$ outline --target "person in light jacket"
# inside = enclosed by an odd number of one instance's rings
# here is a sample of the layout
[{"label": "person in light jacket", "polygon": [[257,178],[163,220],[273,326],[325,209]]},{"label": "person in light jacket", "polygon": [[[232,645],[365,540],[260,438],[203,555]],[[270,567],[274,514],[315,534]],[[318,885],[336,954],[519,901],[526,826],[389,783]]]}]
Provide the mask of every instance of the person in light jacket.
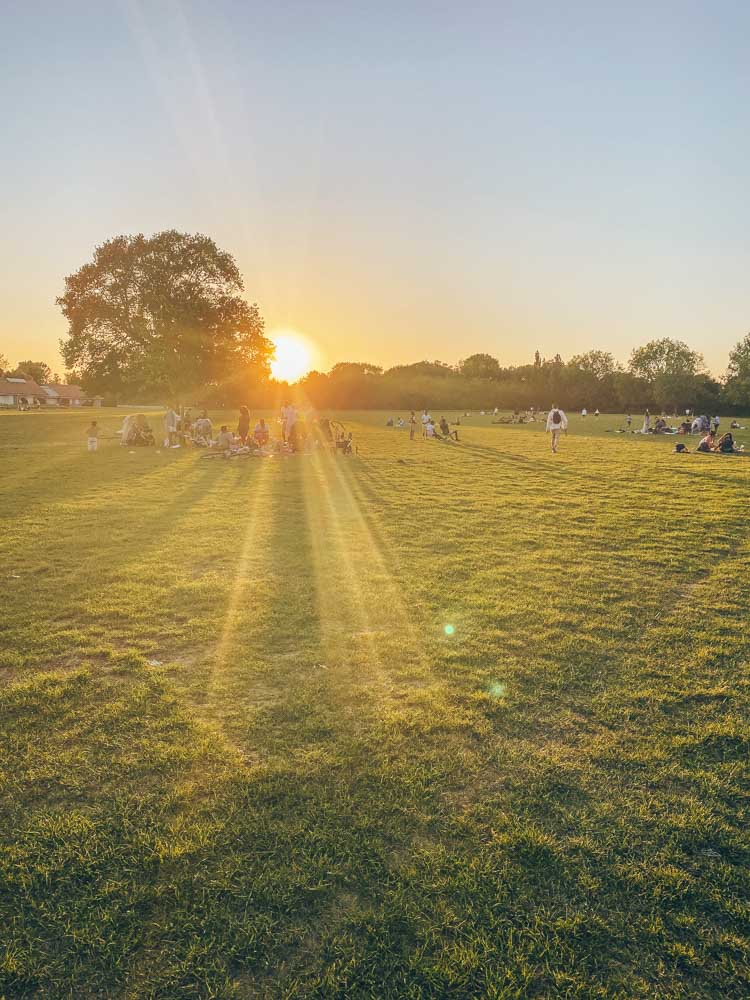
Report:
[{"label": "person in light jacket", "polygon": [[560,435],[563,431],[567,431],[568,422],[564,411],[554,405],[547,416],[546,431],[551,433],[551,442],[552,452],[556,453],[558,449],[558,444]]}]

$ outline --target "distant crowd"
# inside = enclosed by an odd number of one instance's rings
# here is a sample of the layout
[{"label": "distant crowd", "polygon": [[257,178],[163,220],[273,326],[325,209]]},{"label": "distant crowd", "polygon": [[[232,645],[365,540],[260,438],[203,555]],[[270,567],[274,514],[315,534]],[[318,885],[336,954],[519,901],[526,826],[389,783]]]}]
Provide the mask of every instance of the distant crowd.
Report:
[{"label": "distant crowd", "polygon": [[[119,433],[121,444],[130,448],[163,446],[172,449],[186,447],[205,449],[208,457],[261,456],[304,453],[320,447],[329,447],[337,453],[350,454],[355,450],[352,433],[339,421],[318,416],[313,409],[301,410],[290,403],[284,403],[273,428],[260,416],[254,424],[247,406],[240,406],[238,423],[234,430],[224,423],[217,430],[205,409],[194,419],[189,408],[179,412],[170,407],[161,419],[162,427],[155,430],[143,413],[126,415]],[[641,428],[632,430],[633,418],[629,412],[619,433],[662,435],[700,435],[696,451],[727,454],[744,452],[744,445],[736,444],[732,431],[744,428],[733,418],[729,430],[719,437],[720,416],[694,415],[689,410],[676,426],[670,424],[664,412],[652,422],[651,413],[646,409]],[[410,439],[436,440],[453,443],[459,443],[460,415],[450,424],[443,414],[436,422],[427,408],[418,416],[413,409],[405,420],[402,416],[387,418],[386,427],[409,431]],[[562,409],[554,405],[546,415],[546,432],[551,434],[551,451],[557,452],[561,435],[568,431],[568,417]],[[516,410],[509,416],[498,416],[498,410],[480,412],[480,416],[491,416],[493,423],[524,424],[545,419],[538,409],[532,407],[523,412]],[[93,420],[86,431],[88,451],[97,451],[100,433],[97,421]],[[684,443],[677,443],[675,451],[685,453],[690,451]],[[586,418],[590,415],[584,407],[580,417]],[[597,408],[592,415],[597,418],[601,415]],[[472,416],[467,410],[463,417]]]},{"label": "distant crowd", "polygon": [[[303,453],[322,446],[330,447],[338,453],[351,454],[354,449],[353,436],[339,421],[317,416],[313,410],[301,411],[289,403],[284,403],[274,427],[269,426],[264,417],[259,417],[254,424],[247,406],[241,405],[236,429],[230,429],[229,424],[222,424],[216,429],[206,410],[202,410],[194,419],[190,409],[179,412],[170,407],[161,419],[161,433],[153,428],[143,413],[127,415],[119,432],[121,444],[128,447],[156,447],[161,440],[163,449],[176,449],[185,447],[206,449],[206,457],[262,456]],[[87,431],[89,450],[96,450],[99,434],[95,420]]]}]

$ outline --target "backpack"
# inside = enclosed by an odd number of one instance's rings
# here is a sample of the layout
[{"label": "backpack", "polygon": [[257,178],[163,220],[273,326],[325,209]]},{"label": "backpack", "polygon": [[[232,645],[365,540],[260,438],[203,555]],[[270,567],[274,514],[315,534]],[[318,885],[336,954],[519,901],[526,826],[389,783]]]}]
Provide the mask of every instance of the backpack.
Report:
[{"label": "backpack", "polygon": [[556,409],[552,415],[552,423],[556,425],[561,425],[562,419],[560,411]]}]

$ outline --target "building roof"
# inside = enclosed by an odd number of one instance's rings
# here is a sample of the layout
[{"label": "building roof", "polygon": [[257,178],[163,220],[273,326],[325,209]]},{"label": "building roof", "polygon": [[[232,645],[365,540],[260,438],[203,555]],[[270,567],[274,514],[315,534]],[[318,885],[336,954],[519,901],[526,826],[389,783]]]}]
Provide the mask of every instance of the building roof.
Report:
[{"label": "building roof", "polygon": [[87,398],[85,394],[80,386],[54,383],[43,387],[49,396],[56,396],[63,399],[82,399]]},{"label": "building roof", "polygon": [[41,387],[32,380],[13,377],[0,377],[0,395],[7,396],[37,397],[44,398],[45,394]]}]

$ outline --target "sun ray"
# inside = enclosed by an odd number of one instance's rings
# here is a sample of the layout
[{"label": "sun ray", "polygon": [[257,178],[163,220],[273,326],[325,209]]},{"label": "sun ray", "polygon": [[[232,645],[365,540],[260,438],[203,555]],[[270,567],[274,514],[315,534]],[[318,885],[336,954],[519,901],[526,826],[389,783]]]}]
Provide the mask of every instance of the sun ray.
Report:
[{"label": "sun ray", "polygon": [[[253,553],[260,551],[255,543],[259,527],[270,500],[270,488],[273,458],[259,459],[260,465],[253,481],[252,500],[244,520],[245,528],[240,547],[229,592],[221,631],[213,653],[211,668],[206,694],[208,704],[214,699],[219,675],[225,670],[229,651],[235,632],[239,616],[238,612],[246,595],[248,580],[248,570],[252,562]],[[254,458],[241,461],[255,461]]]}]

